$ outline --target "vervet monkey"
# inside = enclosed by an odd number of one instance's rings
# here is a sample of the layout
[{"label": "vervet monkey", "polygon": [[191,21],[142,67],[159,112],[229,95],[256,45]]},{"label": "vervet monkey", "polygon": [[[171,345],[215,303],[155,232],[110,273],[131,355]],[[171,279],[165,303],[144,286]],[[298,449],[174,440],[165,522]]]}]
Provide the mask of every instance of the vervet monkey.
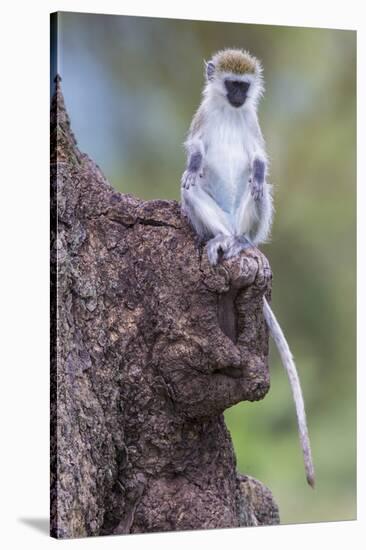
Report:
[{"label": "vervet monkey", "polygon": [[[221,256],[226,259],[236,255],[242,250],[266,241],[270,232],[273,214],[273,206],[271,185],[267,182],[268,164],[264,141],[257,117],[257,104],[263,92],[262,68],[260,62],[246,51],[235,49],[226,49],[216,53],[206,65],[206,84],[203,91],[203,99],[192,121],[185,144],[187,155],[187,165],[181,180],[181,192],[182,212],[186,215],[202,241],[208,241],[206,246],[209,261],[213,265],[217,264]],[[298,421],[299,435],[303,453],[307,481],[313,488],[315,478],[302,393],[297,371],[288,345],[281,329],[267,301],[264,297],[264,315],[271,334],[276,344],[291,385]]]}]

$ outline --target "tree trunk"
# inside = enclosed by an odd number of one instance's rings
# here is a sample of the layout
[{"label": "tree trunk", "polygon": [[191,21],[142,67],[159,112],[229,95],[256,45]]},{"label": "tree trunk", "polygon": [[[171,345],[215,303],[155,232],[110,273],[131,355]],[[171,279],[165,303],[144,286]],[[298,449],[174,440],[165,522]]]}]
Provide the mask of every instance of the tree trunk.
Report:
[{"label": "tree trunk", "polygon": [[189,529],[216,528],[279,523],[278,509],[269,490],[256,480],[236,474],[236,463],[231,440],[222,415],[225,409],[243,400],[253,401],[263,398],[269,389],[268,354],[268,334],[262,311],[262,296],[269,295],[271,274],[267,260],[257,249],[251,249],[214,269],[209,264],[203,246],[198,243],[177,202],[160,200],[146,201],[116,192],[106,180],[97,165],[78,150],[70,125],[57,76],[51,111],[51,505],[51,535],[59,538]]}]

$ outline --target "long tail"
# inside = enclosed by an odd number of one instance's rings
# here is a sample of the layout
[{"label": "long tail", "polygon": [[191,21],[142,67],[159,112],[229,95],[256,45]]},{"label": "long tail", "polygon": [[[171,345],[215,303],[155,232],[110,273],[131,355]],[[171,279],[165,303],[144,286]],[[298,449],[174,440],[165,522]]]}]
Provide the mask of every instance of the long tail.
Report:
[{"label": "long tail", "polygon": [[284,367],[288,375],[295,404],[298,424],[299,436],[303,454],[307,481],[312,488],[315,484],[315,475],[309,438],[303,397],[299,379],[294,361],[286,339],[279,324],[266,299],[263,298],[264,304],[263,309],[265,318],[271,334],[274,340],[280,355]]}]

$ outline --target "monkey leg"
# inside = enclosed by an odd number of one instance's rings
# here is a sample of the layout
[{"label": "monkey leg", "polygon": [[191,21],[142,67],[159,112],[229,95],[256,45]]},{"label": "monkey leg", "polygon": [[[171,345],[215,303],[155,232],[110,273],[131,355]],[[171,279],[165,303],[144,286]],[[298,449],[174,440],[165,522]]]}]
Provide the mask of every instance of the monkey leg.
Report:
[{"label": "monkey leg", "polygon": [[263,195],[258,201],[254,201],[256,210],[256,222],[253,226],[249,234],[249,237],[252,241],[254,245],[264,242],[268,239],[270,233],[273,215],[273,209],[272,188],[270,184],[264,182],[263,187]]},{"label": "monkey leg", "polygon": [[263,185],[262,195],[255,200],[251,192],[245,194],[240,204],[236,214],[236,218],[235,231],[237,236],[243,237],[249,242],[256,246],[261,242],[265,242],[269,235],[272,222],[273,212],[273,208],[271,186],[265,182]]},{"label": "monkey leg", "polygon": [[246,237],[250,239],[251,233],[258,223],[259,219],[259,212],[258,208],[259,204],[262,199],[254,200],[249,183],[246,188],[240,202],[235,214],[235,235],[238,237]]},{"label": "monkey leg", "polygon": [[244,236],[255,245],[266,240],[269,234],[272,220],[273,211],[271,191],[271,186],[266,183],[266,174],[267,170],[266,161],[260,153],[256,153],[253,158],[251,169],[251,175],[244,193],[236,213],[235,226],[236,235],[240,236]]},{"label": "monkey leg", "polygon": [[216,202],[203,188],[201,184],[197,184],[188,188],[182,188],[182,204],[183,210],[188,217],[196,231],[202,238],[206,238],[215,237],[219,235],[230,236],[234,235],[233,227],[228,216],[219,206]]}]

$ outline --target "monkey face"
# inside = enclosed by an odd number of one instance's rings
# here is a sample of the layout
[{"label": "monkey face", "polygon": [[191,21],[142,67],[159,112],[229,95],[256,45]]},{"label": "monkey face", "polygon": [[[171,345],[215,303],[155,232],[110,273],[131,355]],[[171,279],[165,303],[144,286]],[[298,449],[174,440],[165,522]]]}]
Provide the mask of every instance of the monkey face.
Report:
[{"label": "monkey face", "polygon": [[237,80],[225,79],[224,84],[226,92],[226,96],[229,102],[232,106],[237,108],[242,106],[245,102],[247,97],[247,93],[250,86],[249,82],[241,80]]}]

